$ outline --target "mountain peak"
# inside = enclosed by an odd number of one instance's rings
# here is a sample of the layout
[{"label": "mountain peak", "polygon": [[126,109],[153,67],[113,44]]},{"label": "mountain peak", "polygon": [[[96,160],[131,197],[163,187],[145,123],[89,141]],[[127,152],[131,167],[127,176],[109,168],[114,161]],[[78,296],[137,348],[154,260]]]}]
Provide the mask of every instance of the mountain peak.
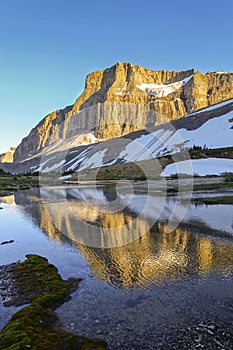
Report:
[{"label": "mountain peak", "polygon": [[148,112],[150,116],[150,127],[180,118],[199,109],[204,108],[228,99],[233,98],[233,73],[220,74],[216,72],[203,74],[192,69],[177,72],[166,70],[150,70],[138,65],[134,65],[128,62],[117,62],[112,67],[90,73],[87,77],[84,91],[77,99],[73,105],[61,110],[52,112],[37,125],[16,149],[14,160],[19,161],[37,155],[46,147],[58,143],[65,143],[68,138],[73,146],[80,139],[80,135],[86,135],[92,133],[94,137],[88,137],[88,140],[101,141],[124,135],[133,131],[144,129],[148,126]]}]

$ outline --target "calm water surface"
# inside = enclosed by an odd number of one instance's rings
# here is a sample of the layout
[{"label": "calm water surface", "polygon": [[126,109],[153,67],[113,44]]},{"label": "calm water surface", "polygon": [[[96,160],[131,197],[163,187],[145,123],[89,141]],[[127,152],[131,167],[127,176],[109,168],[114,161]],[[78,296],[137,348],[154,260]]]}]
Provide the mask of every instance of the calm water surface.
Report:
[{"label": "calm water surface", "polygon": [[[38,189],[18,192],[13,196],[2,198],[0,214],[1,231],[0,236],[1,241],[13,239],[15,243],[0,246],[0,265],[24,259],[26,253],[35,253],[45,256],[58,267],[63,279],[72,276],[84,279],[70,301],[57,310],[65,327],[81,335],[92,337],[103,337],[108,341],[109,349],[156,349],[164,336],[176,334],[177,330],[191,326],[199,322],[222,324],[231,322],[233,314],[233,211],[231,205],[189,206],[181,225],[171,232],[167,230],[167,222],[175,205],[177,213],[184,211],[185,203],[171,196],[164,201],[158,193],[148,195],[141,193],[133,194],[129,191],[119,191],[113,185],[94,188],[89,186],[43,189],[42,198]],[[15,308],[5,308],[1,306],[0,326],[2,327],[16,310]]]}]

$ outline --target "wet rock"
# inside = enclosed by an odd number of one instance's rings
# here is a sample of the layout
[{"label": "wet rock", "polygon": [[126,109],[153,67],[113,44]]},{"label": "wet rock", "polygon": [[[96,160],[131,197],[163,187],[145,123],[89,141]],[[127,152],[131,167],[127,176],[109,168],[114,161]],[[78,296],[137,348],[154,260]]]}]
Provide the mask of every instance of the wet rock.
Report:
[{"label": "wet rock", "polygon": [[212,324],[206,327],[208,328],[208,329],[214,332],[214,330],[215,332],[217,328],[216,325]]},{"label": "wet rock", "polygon": [[14,240],[7,240],[9,241],[4,241],[0,243],[1,245],[10,244],[14,242]]},{"label": "wet rock", "polygon": [[177,329],[164,336],[163,339],[158,339],[158,341],[156,349],[161,350],[193,350],[197,349],[214,350],[228,350],[233,349],[233,332],[232,328],[230,324],[226,324],[218,325],[211,323],[200,322],[196,325],[191,326],[184,329]]}]

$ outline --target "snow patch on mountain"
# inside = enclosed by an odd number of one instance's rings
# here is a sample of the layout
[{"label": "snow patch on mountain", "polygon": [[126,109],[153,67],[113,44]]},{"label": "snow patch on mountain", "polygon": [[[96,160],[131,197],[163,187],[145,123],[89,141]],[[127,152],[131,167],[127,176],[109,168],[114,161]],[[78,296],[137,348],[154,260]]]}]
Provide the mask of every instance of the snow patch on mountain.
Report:
[{"label": "snow patch on mountain", "polygon": [[45,148],[44,152],[52,153],[55,152],[64,151],[68,150],[77,146],[87,145],[95,143],[100,141],[92,134],[93,133],[87,133],[76,135],[68,139],[64,140],[62,140],[53,144],[53,145],[46,148]]},{"label": "snow patch on mountain", "polygon": [[179,129],[178,132],[182,140],[186,143],[186,147],[190,148],[195,145],[203,147],[205,146],[209,148],[214,148],[233,147],[233,129],[231,128],[233,125],[233,113],[232,111],[222,116],[213,118],[209,120],[200,127],[194,130]]},{"label": "snow patch on mountain", "polygon": [[107,150],[108,149],[104,149],[100,151],[98,151],[93,155],[89,158],[84,158],[84,159],[79,168],[79,170],[82,170],[88,168],[92,168],[99,167],[103,166],[103,158]]},{"label": "snow patch on mountain", "polygon": [[123,159],[127,162],[131,162],[140,161],[148,159],[155,158],[168,154],[180,151],[180,145],[182,144],[182,140],[179,135],[175,130],[168,130],[160,129],[147,135],[143,135],[139,138],[137,138],[129,143],[121,153],[120,153],[118,158]]},{"label": "snow patch on mountain", "polygon": [[126,82],[123,88],[116,88],[117,91],[114,93],[117,95],[124,95],[127,88],[128,83]]},{"label": "snow patch on mountain", "polygon": [[158,98],[164,97],[174,92],[179,89],[189,81],[193,76],[194,75],[189,76],[189,77],[177,82],[169,84],[157,84],[153,83],[149,84],[143,83],[139,85],[136,85],[138,89],[139,89],[145,92],[149,95],[151,96],[160,97]]},{"label": "snow patch on mountain", "polygon": [[219,175],[225,172],[233,172],[233,159],[215,158],[206,158],[204,159],[193,159],[180,162],[171,164],[165,167],[165,168],[161,174],[163,176],[170,176],[177,173],[193,175],[196,174],[200,176],[211,175]]}]

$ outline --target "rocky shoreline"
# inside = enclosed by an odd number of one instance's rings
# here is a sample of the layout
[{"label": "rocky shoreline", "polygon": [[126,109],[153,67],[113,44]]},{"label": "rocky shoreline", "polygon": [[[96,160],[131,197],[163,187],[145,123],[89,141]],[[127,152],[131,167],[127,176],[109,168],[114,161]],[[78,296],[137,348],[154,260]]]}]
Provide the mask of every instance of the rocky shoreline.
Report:
[{"label": "rocky shoreline", "polygon": [[161,338],[158,342],[156,349],[161,350],[195,350],[199,349],[208,350],[231,350],[233,347],[233,333],[231,324],[216,324],[211,322],[205,323],[204,321],[192,326],[185,329],[175,330],[168,336],[164,337],[161,334]]},{"label": "rocky shoreline", "polygon": [[10,299],[12,294],[13,295],[15,291],[15,290],[13,277],[10,271],[11,269],[11,267],[15,266],[16,263],[15,263],[8,265],[4,265],[0,266],[0,299],[1,303],[5,306],[5,302],[6,304]]}]

